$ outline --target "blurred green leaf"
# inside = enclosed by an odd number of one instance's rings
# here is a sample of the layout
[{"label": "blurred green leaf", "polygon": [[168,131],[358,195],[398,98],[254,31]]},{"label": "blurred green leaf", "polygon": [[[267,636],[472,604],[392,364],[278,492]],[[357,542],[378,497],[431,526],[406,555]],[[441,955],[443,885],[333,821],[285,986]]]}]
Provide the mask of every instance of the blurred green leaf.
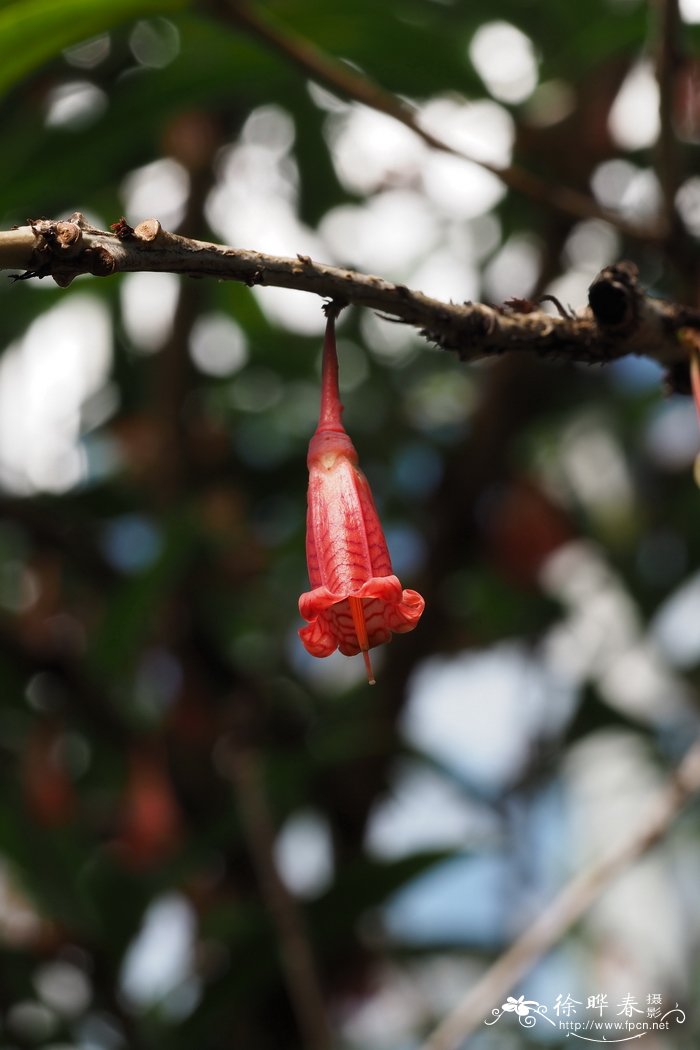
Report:
[{"label": "blurred green leaf", "polygon": [[16,0],[5,4],[0,9],[0,93],[5,92],[24,76],[59,53],[64,48],[110,29],[131,18],[170,13],[185,7],[189,0],[61,0],[60,4],[47,0]]}]

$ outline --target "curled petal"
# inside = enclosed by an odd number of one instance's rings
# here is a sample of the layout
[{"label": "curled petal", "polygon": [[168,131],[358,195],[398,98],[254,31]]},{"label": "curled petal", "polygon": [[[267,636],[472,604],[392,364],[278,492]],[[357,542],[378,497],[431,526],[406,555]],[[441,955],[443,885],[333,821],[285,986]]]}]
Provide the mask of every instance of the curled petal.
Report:
[{"label": "curled petal", "polygon": [[[327,656],[337,648],[345,655],[352,656],[367,648],[371,648],[389,641],[393,632],[404,633],[414,628],[424,610],[424,600],[416,591],[403,589],[396,575],[371,578],[350,595],[330,591],[325,585],[300,595],[299,612],[310,624],[299,631],[300,638],[309,652],[316,656]],[[360,643],[349,601],[351,597],[361,601],[367,636],[367,646]]]}]

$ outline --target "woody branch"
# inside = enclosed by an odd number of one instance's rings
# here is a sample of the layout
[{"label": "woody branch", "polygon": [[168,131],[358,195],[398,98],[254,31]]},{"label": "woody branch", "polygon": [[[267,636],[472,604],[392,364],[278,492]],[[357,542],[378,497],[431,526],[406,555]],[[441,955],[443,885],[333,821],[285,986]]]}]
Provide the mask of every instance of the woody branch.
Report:
[{"label": "woody branch", "polygon": [[77,212],[68,220],[38,220],[9,231],[0,231],[0,269],[23,269],[18,279],[51,277],[61,286],[66,286],[78,275],[108,276],[119,272],[158,271],[297,290],[378,311],[395,320],[417,328],[426,339],[468,361],[509,352],[525,352],[579,362],[605,363],[629,354],[647,356],[670,366],[687,361],[687,351],[676,335],[681,328],[700,328],[700,310],[648,296],[637,282],[636,268],[628,262],[608,267],[597,276],[589,289],[589,305],[575,314],[560,307],[556,315],[527,300],[512,300],[502,306],[473,303],[444,302],[383,278],[317,262],[302,254],[290,259],[188,238],[166,232],[155,218],[132,229],[123,219],[108,232],[93,227]]}]

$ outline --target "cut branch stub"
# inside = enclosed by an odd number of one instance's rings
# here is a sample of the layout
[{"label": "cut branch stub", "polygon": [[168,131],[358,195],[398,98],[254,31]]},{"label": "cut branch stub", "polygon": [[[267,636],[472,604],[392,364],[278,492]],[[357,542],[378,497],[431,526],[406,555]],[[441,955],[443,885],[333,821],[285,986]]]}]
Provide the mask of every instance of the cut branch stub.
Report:
[{"label": "cut branch stub", "polygon": [[638,307],[639,292],[638,283],[638,268],[634,263],[625,261],[602,269],[589,288],[589,304],[598,323],[602,328],[619,333],[630,332],[638,321],[639,312]]}]

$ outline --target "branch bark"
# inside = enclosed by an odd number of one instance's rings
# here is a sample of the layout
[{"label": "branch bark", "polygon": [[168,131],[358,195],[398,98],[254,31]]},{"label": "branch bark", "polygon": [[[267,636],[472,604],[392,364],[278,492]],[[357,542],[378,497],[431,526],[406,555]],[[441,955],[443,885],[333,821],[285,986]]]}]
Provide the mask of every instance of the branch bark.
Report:
[{"label": "branch bark", "polygon": [[522,352],[579,362],[603,364],[629,354],[648,356],[666,365],[687,365],[687,351],[676,335],[681,328],[700,328],[700,310],[648,296],[637,282],[636,266],[626,262],[604,269],[590,287],[589,306],[574,315],[558,306],[558,314],[549,313],[533,302],[514,299],[500,307],[477,303],[446,303],[380,277],[316,262],[306,255],[288,258],[186,238],[163,230],[157,219],[148,220],[133,229],[122,219],[108,232],[93,227],[77,212],[68,221],[39,220],[0,234],[0,269],[24,268],[17,280],[50,276],[61,286],[68,286],[77,275],[108,276],[119,272],[156,271],[242,282],[250,286],[271,286],[308,292],[322,297],[375,310],[392,319],[416,327],[427,340],[470,361],[507,352]]}]

